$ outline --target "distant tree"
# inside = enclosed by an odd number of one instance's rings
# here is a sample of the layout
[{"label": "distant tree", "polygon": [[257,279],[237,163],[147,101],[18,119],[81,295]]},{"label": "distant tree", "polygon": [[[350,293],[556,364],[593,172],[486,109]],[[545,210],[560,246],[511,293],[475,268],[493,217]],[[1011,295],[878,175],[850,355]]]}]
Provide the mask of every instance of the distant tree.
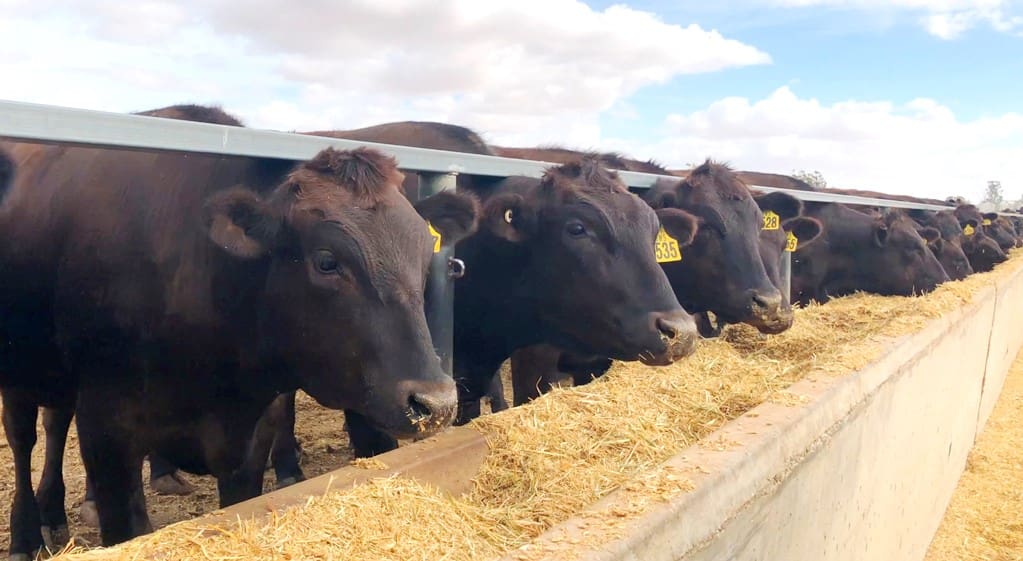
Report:
[{"label": "distant tree", "polygon": [[984,203],[991,203],[996,209],[1001,209],[1005,201],[1002,188],[1000,181],[988,181],[985,195],[981,202]]},{"label": "distant tree", "polygon": [[1002,205],[1004,209],[1005,208],[1012,209],[1013,211],[1017,210],[1023,206],[1023,197],[1015,200],[1007,201]]},{"label": "distant tree", "polygon": [[828,187],[827,182],[821,172],[816,170],[810,172],[803,170],[796,171],[794,170],[791,175],[795,178],[805,182],[817,189],[825,189]]}]

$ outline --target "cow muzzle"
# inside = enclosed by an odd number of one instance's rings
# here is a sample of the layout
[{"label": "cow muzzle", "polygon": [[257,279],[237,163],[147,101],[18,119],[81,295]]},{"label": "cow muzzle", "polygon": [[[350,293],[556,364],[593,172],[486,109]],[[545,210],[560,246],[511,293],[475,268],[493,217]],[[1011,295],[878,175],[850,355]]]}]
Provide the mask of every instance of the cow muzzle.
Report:
[{"label": "cow muzzle", "polygon": [[642,363],[655,366],[665,366],[673,363],[693,353],[695,349],[698,333],[695,322],[691,315],[681,310],[670,312],[652,314],[653,323],[659,335],[663,350],[657,353],[649,352],[642,353],[639,358]]},{"label": "cow muzzle", "polygon": [[754,290],[750,291],[747,307],[749,314],[744,322],[751,325],[764,333],[778,333],[788,328],[792,322],[792,308],[784,305],[783,298],[780,292],[775,289],[765,292]]},{"label": "cow muzzle", "polygon": [[398,429],[394,431],[396,437],[412,437],[419,438],[428,436],[450,425],[454,419],[457,409],[457,393],[454,382],[450,378],[446,378],[441,381],[433,382],[406,382],[399,384],[399,396],[404,396],[404,417],[408,424],[405,430]]}]

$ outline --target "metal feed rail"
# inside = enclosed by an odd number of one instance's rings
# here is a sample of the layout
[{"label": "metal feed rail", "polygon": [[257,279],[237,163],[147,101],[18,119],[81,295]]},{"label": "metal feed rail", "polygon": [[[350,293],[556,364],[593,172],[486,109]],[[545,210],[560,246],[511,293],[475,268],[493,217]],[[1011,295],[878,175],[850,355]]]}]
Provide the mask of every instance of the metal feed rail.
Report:
[{"label": "metal feed rail", "polygon": [[[402,168],[428,174],[466,174],[503,177],[514,175],[540,177],[551,163],[392,145],[221,125],[0,100],[0,137],[31,142],[71,144],[127,149],[196,152],[213,154],[307,160],[326,147],[349,149],[366,146],[378,149],[395,157]],[[786,192],[802,200],[895,208],[946,210],[951,207],[816,191],[805,191],[750,185],[757,190]],[[627,186],[635,188],[648,188],[661,178],[679,178],[639,172],[618,171]]]},{"label": "metal feed rail", "polygon": [[[462,174],[502,177],[514,175],[540,177],[550,163],[340,139],[239,127],[0,100],[0,138],[18,141],[67,144],[122,149],[191,152],[236,156],[269,157],[290,160],[308,160],[324,148],[352,149],[363,146],[375,148],[396,158],[401,168],[419,173],[422,193],[431,194],[455,188],[455,175]],[[451,372],[453,321],[453,272],[449,269],[456,262],[449,247],[434,255],[428,289],[433,296],[428,314],[431,332],[445,371]],[[767,192],[783,192],[805,201],[831,202],[880,207],[934,210],[947,210],[952,207],[815,191],[803,191],[751,185],[754,189]],[[676,177],[636,172],[619,171],[621,179],[632,188],[648,188],[661,178],[680,179]],[[790,276],[790,254],[786,252],[782,264],[787,287]]]}]

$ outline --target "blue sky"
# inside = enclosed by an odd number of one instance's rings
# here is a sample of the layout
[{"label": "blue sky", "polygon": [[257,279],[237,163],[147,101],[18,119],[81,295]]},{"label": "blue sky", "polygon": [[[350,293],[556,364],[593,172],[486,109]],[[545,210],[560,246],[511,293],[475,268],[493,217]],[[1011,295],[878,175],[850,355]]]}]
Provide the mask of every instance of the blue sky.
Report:
[{"label": "blue sky", "polygon": [[0,0],[0,98],[123,112],[184,102],[217,103],[253,127],[283,130],[345,129],[398,120],[437,120],[473,127],[492,143],[523,146],[555,143],[577,148],[614,150],[680,167],[712,156],[742,169],[779,172],[819,170],[831,185],[939,197],[962,195],[978,200],[988,180],[1001,180],[1007,199],[1023,199],[1023,1],[1017,0],[766,0],[587,2],[576,0],[342,0],[320,3],[273,0],[134,0]]},{"label": "blue sky", "polygon": [[[1023,87],[1023,41],[1018,34],[993,32],[989,27],[973,28],[954,40],[945,40],[928,33],[911,13],[893,14],[882,17],[875,12],[832,8],[800,8],[785,10],[750,7],[725,9],[726,3],[693,8],[668,7],[695,3],[635,2],[629,5],[657,13],[667,22],[683,25],[695,22],[770,53],[773,64],[677,78],[662,87],[654,87],[639,93],[636,100],[647,99],[652,103],[675,101],[675,110],[695,110],[719,98],[740,93],[760,98],[786,83],[828,104],[852,98],[906,101],[925,95],[936,99],[954,110],[959,117],[969,119],[1021,109],[1019,98],[1011,93]],[[592,3],[597,8],[614,3]]]}]

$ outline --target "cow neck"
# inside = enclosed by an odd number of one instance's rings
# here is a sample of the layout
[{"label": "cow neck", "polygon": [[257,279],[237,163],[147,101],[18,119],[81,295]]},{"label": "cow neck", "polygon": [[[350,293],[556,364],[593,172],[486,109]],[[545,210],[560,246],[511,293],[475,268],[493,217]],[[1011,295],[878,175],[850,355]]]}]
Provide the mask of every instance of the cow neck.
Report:
[{"label": "cow neck", "polygon": [[527,277],[529,255],[527,249],[494,236],[484,230],[459,244],[458,256],[466,262],[467,275],[456,283],[455,305],[456,349],[460,348],[458,339],[486,348],[488,352],[504,354],[506,359],[514,349],[540,340],[540,323],[535,304],[531,303],[531,292]]}]

